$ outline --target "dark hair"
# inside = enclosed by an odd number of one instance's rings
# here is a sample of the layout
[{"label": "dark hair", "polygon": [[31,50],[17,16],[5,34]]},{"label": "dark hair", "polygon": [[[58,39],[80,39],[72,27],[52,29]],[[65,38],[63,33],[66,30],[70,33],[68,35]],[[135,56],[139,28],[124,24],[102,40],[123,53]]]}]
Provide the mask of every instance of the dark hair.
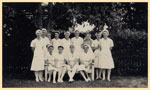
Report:
[{"label": "dark hair", "polygon": [[56,33],[60,34],[60,32],[58,31],[53,32]]},{"label": "dark hair", "polygon": [[58,50],[60,48],[64,49],[64,47],[62,46],[58,46]]},{"label": "dark hair", "polygon": [[46,48],[49,49],[50,47],[55,48],[51,45],[46,45]]},{"label": "dark hair", "polygon": [[52,48],[50,47],[54,48],[52,45],[47,48]]}]

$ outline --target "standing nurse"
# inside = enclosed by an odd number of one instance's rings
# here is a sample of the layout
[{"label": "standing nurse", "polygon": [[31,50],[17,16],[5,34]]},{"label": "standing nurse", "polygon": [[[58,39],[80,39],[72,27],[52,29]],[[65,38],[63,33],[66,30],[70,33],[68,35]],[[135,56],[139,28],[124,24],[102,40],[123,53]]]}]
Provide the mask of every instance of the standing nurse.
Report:
[{"label": "standing nurse", "polygon": [[34,53],[31,67],[31,71],[34,71],[35,77],[36,82],[43,81],[43,78],[41,77],[41,73],[44,69],[44,49],[43,51],[44,46],[41,38],[42,33],[41,30],[37,30],[36,32],[36,36],[38,36],[33,40],[32,41],[30,45],[32,49],[32,50]]},{"label": "standing nurse", "polygon": [[101,32],[97,33],[96,32],[96,37],[97,39],[93,41],[92,47],[94,51],[95,56],[94,61],[94,66],[96,70],[96,79],[101,79],[101,71],[102,73],[101,66],[101,60],[100,62],[101,58],[100,60],[101,55],[101,51],[100,42],[101,36]]},{"label": "standing nurse", "polygon": [[[42,43],[44,46],[43,50],[44,48],[44,58],[45,56],[48,52],[47,48],[45,47],[50,43],[48,38],[47,35],[47,31],[44,27],[41,31],[42,31]],[[42,78],[42,82],[44,80],[43,77],[43,71],[40,72],[40,77]]]},{"label": "standing nurse", "polygon": [[78,35],[80,34],[78,30],[76,30],[74,34],[75,34],[75,38],[74,36],[71,40],[72,43],[75,47],[75,51],[78,52],[83,51],[81,47],[81,46],[83,43],[83,38],[82,38]]},{"label": "standing nurse", "polygon": [[103,30],[102,34],[103,32],[103,37],[100,41],[101,47],[101,59],[100,57],[101,61],[101,66],[103,79],[101,80],[105,80],[105,72],[107,69],[107,80],[110,81],[111,81],[110,78],[111,73],[111,69],[115,68],[114,67],[114,64],[111,52],[112,48],[114,45],[113,41],[111,41],[113,40],[108,37],[109,33],[108,30]]},{"label": "standing nurse", "polygon": [[66,32],[64,33],[65,37],[66,38],[62,39],[63,46],[64,48],[64,52],[65,54],[71,51],[70,50],[71,41],[69,37],[70,37],[70,32]]},{"label": "standing nurse", "polygon": [[62,45],[61,40],[60,38],[59,40],[59,35],[60,33],[59,32],[55,32],[55,37],[56,38],[52,39],[52,41],[54,48],[54,52],[57,53],[58,53],[58,46],[61,46]]}]

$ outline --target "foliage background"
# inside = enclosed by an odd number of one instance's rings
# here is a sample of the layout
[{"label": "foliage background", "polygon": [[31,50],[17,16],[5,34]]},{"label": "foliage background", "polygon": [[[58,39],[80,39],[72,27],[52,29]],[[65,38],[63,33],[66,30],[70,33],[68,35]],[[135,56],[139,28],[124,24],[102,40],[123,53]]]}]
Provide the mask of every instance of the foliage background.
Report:
[{"label": "foliage background", "polygon": [[[148,3],[49,3],[48,6],[41,6],[41,3],[3,3],[3,71],[4,77],[8,73],[25,73],[30,72],[30,68],[32,60],[32,52],[30,48],[30,43],[35,37],[35,30],[39,28],[48,28],[49,32],[60,31],[66,31],[75,24],[74,23],[73,18],[76,18],[77,22],[76,23],[80,24],[83,22],[89,20],[90,24],[94,24],[96,27],[92,32],[92,38],[95,39],[94,33],[102,30],[105,23],[108,25],[110,33],[110,37],[114,40],[115,46],[112,51],[113,56],[115,64],[115,68],[112,72],[113,75],[138,75],[147,76],[147,68],[148,70],[147,63],[148,61],[147,56],[148,50],[147,46],[148,34],[148,13]],[[62,33],[60,38],[64,37]],[[81,37],[84,37],[84,34],[81,34]],[[74,36],[71,34],[71,38]],[[52,38],[54,37],[52,34]]]}]

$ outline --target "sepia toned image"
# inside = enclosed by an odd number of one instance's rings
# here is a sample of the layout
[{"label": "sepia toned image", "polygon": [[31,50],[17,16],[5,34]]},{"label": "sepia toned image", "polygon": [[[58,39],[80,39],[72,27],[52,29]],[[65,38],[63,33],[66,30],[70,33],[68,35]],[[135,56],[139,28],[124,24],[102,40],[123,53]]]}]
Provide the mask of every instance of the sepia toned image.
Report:
[{"label": "sepia toned image", "polygon": [[5,88],[148,88],[148,2],[2,2],[2,58],[2,87]]}]

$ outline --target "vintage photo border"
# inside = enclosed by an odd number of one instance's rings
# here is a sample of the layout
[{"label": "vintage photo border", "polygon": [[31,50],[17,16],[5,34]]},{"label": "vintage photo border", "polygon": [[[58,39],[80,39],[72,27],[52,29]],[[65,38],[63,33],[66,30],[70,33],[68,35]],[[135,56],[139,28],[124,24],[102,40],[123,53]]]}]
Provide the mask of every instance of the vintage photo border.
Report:
[{"label": "vintage photo border", "polygon": [[[55,89],[55,90],[59,89],[64,90],[69,89],[67,90],[72,89],[74,89],[72,90],[79,89],[77,88],[3,88],[2,85],[2,69],[3,71],[2,66],[2,37],[3,39],[2,34],[2,3],[5,2],[147,2],[148,4],[148,10],[149,12],[150,10],[150,0],[1,0],[0,7],[0,21],[1,19],[0,25],[1,29],[0,34],[0,39],[1,37],[0,41],[1,47],[0,49],[1,53],[0,51],[1,55],[0,53],[1,60],[0,64],[1,66],[0,79],[1,77],[0,82],[0,89],[6,89],[4,90],[8,89],[12,89],[10,90],[15,89],[15,90],[18,89],[26,89],[24,90],[29,89],[37,89],[35,90],[39,89],[37,90],[42,89],[48,89],[46,90],[51,89]],[[124,90],[129,89],[137,89],[135,90],[140,89],[145,89],[143,90],[148,89],[150,89],[150,81],[149,83],[150,79],[150,66],[149,66],[150,64],[149,59],[150,61],[149,57],[148,58],[148,88],[92,88],[93,89],[95,90],[102,89],[106,89],[104,90],[108,89],[112,90],[113,89],[120,89],[118,90],[122,89],[126,89]],[[149,42],[150,44],[150,36],[149,38],[150,33],[149,30],[150,29],[148,26],[148,46],[150,45]],[[149,27],[150,25],[150,20],[149,16],[150,18],[150,14],[148,11],[148,25]],[[150,56],[149,51],[150,53],[150,49],[148,48],[148,56],[149,56]],[[79,88],[80,89],[84,89],[88,90],[86,89],[91,89],[91,88]]]}]

